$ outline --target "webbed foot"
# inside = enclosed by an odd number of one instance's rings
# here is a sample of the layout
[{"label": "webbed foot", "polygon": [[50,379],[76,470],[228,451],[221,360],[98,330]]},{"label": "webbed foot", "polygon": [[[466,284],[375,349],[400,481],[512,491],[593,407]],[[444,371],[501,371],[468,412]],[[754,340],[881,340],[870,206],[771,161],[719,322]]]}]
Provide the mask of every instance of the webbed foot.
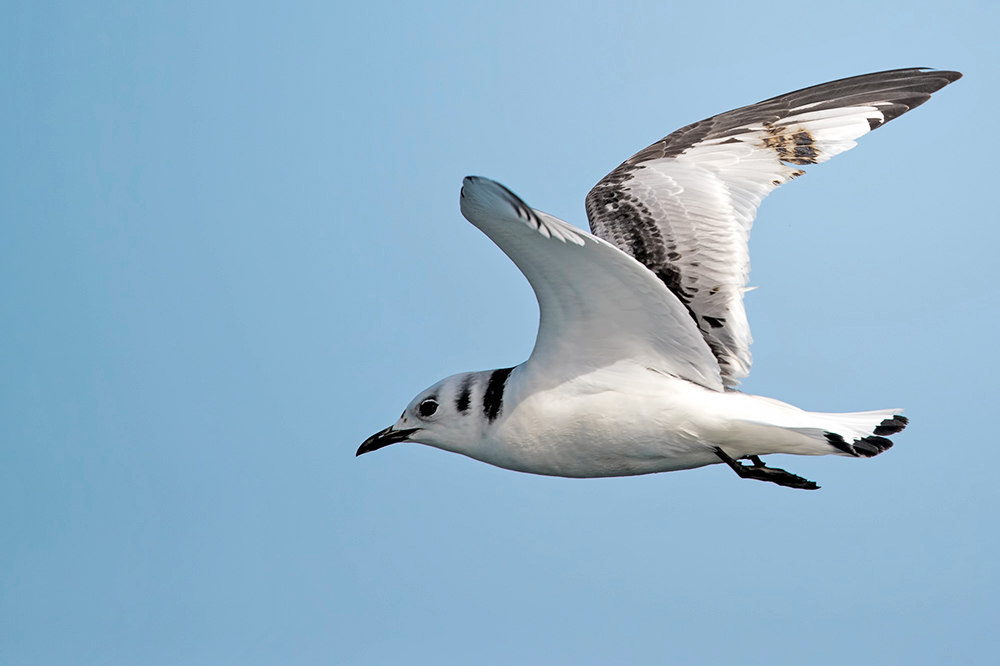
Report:
[{"label": "webbed foot", "polygon": [[742,478],[747,478],[770,482],[786,487],[810,490],[820,489],[816,483],[779,468],[767,467],[758,456],[746,456],[752,461],[753,465],[744,465],[726,454],[720,447],[715,447],[715,454]]}]

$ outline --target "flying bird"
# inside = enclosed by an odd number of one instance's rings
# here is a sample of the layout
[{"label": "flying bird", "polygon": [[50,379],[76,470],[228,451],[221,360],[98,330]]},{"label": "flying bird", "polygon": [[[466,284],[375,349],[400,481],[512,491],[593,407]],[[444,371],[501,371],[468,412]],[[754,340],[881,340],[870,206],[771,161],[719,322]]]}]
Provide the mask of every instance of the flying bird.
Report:
[{"label": "flying bird", "polygon": [[360,455],[399,442],[417,442],[515,471],[566,477],[610,477],[680,470],[725,463],[740,476],[794,488],[817,489],[816,483],[764,463],[759,457],[770,454],[876,456],[893,446],[889,438],[908,424],[900,408],[850,413],[817,413],[737,390],[738,380],[749,374],[751,335],[743,304],[749,272],[748,238],[759,204],[772,190],[804,174],[804,167],[822,162],[857,145],[854,140],[927,101],[933,93],[963,76],[957,72],[911,68],[868,74],[817,85],[723,113],[679,129],[632,156],[597,183],[585,199],[591,234],[529,206],[505,186],[483,177],[465,177],[460,196],[461,213],[500,247],[527,278],[537,298],[541,315],[536,342],[529,359],[516,367],[453,375],[419,393],[395,424],[368,438],[356,452]]}]

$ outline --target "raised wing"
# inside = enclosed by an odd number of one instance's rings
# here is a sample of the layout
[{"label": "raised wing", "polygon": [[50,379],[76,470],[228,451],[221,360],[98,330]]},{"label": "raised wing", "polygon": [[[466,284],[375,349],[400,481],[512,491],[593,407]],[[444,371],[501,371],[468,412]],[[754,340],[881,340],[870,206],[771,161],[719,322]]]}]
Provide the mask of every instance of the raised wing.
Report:
[{"label": "raised wing", "polygon": [[932,93],[962,77],[959,72],[903,69],[848,78],[811,87],[730,111],[682,128],[631,157],[602,180],[588,193],[586,204],[591,230],[647,266],[684,305],[719,363],[724,384],[732,388],[749,373],[752,360],[749,347],[752,340],[742,301],[749,272],[748,238],[759,204],[773,189],[805,173],[797,167],[822,162],[857,145],[854,140],[928,100]]},{"label": "raised wing", "polygon": [[465,178],[461,195],[461,211],[467,219],[493,240],[523,272],[536,294],[540,310],[539,333],[528,364],[534,381],[538,387],[559,382],[626,360],[721,391],[723,387],[718,364],[684,306],[673,293],[644,266],[609,243],[556,218],[531,208],[501,184],[478,176]]}]

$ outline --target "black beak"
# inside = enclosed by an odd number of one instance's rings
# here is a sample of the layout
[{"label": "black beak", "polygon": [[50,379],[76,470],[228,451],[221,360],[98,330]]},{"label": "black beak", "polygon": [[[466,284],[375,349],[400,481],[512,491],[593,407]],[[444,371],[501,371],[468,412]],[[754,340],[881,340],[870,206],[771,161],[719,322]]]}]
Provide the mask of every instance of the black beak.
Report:
[{"label": "black beak", "polygon": [[395,443],[407,441],[408,437],[418,430],[418,428],[395,430],[390,426],[365,440],[357,451],[356,456],[376,450]]}]

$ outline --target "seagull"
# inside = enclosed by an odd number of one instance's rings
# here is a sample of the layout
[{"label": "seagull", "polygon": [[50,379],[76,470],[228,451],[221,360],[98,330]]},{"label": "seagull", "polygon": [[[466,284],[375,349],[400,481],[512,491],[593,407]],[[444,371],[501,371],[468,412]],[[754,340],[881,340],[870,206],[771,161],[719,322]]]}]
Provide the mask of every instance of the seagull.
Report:
[{"label": "seagull", "polygon": [[748,238],[759,204],[772,190],[804,174],[802,167],[819,163],[856,146],[855,140],[928,100],[933,93],[962,77],[959,72],[912,68],[867,74],[817,85],[723,113],[681,128],[632,156],[600,181],[585,198],[591,234],[530,206],[502,184],[482,177],[465,177],[460,195],[460,211],[516,264],[536,294],[540,312],[537,340],[529,359],[516,367],[457,374],[436,383],[413,398],[396,423],[363,441],[357,456],[400,442],[415,442],[464,455],[508,470],[563,477],[607,477],[647,474],[725,464],[739,476],[812,491],[818,484],[762,462],[761,455],[780,454],[873,457],[887,450],[909,421],[898,408],[849,413],[808,412],[781,401],[737,391],[739,380],[749,375],[751,335],[743,304],[749,272]]}]

